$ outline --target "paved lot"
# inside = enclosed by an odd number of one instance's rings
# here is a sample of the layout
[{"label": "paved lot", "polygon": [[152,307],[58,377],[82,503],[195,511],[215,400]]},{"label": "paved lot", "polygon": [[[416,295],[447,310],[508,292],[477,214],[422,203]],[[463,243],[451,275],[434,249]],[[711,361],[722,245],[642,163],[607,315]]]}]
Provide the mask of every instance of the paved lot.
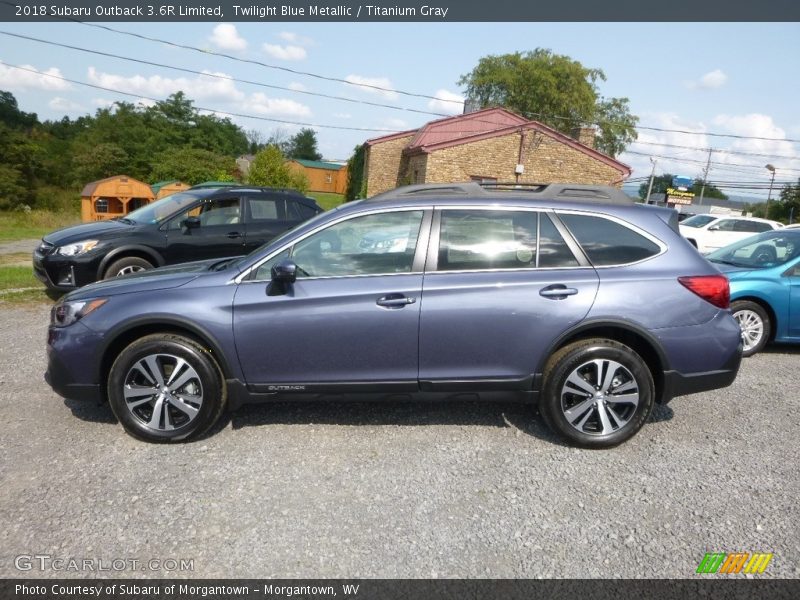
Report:
[{"label": "paved lot", "polygon": [[800,470],[797,435],[800,430],[800,350],[782,348],[747,359],[737,383],[727,390],[677,399],[625,446],[611,451],[582,451],[559,445],[525,406],[485,404],[288,405],[245,407],[200,442],[170,447],[143,444],[125,436],[108,408],[60,400],[42,381],[47,308],[1,308],[0,319],[0,577],[65,575],[54,571],[20,573],[13,567],[16,555],[43,553],[59,558],[131,559],[194,558],[194,571],[170,575],[281,577],[691,577],[705,551],[764,551],[776,554],[764,577],[800,577]]}]

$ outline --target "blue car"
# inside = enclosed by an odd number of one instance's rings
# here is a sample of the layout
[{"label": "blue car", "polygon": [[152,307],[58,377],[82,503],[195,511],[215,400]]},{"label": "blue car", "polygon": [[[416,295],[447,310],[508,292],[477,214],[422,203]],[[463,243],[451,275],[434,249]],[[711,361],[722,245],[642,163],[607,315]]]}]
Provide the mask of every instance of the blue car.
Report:
[{"label": "blue car", "polygon": [[758,234],[709,254],[707,258],[729,276],[731,291],[731,309],[741,328],[744,347],[744,357],[760,352],[768,342],[800,343],[800,229],[789,228]]},{"label": "blue car", "polygon": [[679,235],[676,211],[636,205],[619,189],[576,185],[513,186],[455,184],[406,187],[323,213],[242,258],[206,261],[162,268],[96,283],[67,294],[52,310],[46,379],[57,393],[68,398],[106,399],[125,430],[139,439],[158,443],[194,439],[210,428],[223,412],[245,402],[355,399],[508,400],[537,403],[547,425],[573,445],[595,448],[612,447],[632,437],[646,422],[654,406],[681,395],[724,387],[734,381],[741,361],[741,330],[729,311],[729,281]]}]

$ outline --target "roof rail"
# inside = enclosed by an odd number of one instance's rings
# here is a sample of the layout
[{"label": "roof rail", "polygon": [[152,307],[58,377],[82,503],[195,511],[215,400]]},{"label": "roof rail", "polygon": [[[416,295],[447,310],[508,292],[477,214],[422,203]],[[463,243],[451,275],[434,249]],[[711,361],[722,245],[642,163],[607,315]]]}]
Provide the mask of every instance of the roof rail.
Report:
[{"label": "roof rail", "polygon": [[421,184],[403,186],[371,197],[367,201],[397,199],[424,196],[450,196],[455,195],[485,197],[504,197],[511,193],[524,197],[548,199],[557,199],[616,204],[632,204],[636,201],[618,188],[612,186],[562,183],[510,183],[492,182],[488,183],[462,182],[463,183]]}]

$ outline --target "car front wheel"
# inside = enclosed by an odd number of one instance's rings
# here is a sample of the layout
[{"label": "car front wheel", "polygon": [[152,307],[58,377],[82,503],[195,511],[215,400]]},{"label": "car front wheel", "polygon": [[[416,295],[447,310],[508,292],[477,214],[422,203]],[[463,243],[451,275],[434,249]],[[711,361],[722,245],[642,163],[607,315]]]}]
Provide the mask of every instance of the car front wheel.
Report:
[{"label": "car front wheel", "polygon": [[566,346],[553,355],[546,365],[544,393],[540,403],[540,412],[550,428],[574,445],[586,448],[608,448],[621,444],[639,431],[650,415],[654,406],[655,390],[652,375],[647,365],[633,349],[618,342],[606,339],[588,339]]},{"label": "car front wheel", "polygon": [[762,350],[768,341],[771,334],[771,321],[765,309],[755,302],[741,300],[731,303],[731,310],[734,317],[740,326],[743,344],[743,356],[748,357]]},{"label": "car front wheel", "polygon": [[104,272],[103,278],[108,279],[142,271],[153,269],[153,265],[146,260],[138,257],[124,257],[112,263]]},{"label": "car front wheel", "polygon": [[209,352],[193,340],[173,334],[155,334],[138,339],[122,351],[112,365],[108,379],[108,397],[112,410],[126,431],[134,437],[151,442],[174,442],[200,436],[218,420],[226,404],[226,388],[219,366]]}]

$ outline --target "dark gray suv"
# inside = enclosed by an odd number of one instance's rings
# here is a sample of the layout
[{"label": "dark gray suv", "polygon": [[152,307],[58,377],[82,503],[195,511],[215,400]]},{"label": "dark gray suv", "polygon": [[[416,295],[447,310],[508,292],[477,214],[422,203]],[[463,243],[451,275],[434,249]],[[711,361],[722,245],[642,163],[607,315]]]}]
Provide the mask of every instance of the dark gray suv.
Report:
[{"label": "dark gray suv", "polygon": [[150,271],[87,286],[66,296],[53,310],[48,342],[49,364],[46,378],[59,394],[73,398],[106,398],[127,432],[146,441],[179,441],[202,435],[225,410],[246,402],[319,399],[513,399],[537,404],[550,427],[574,445],[599,448],[617,445],[634,435],[647,420],[656,402],[666,403],[675,396],[728,386],[737,375],[741,354],[741,333],[729,310],[729,281],[679,235],[676,211],[637,205],[617,189],[574,185],[511,186],[449,185],[406,187],[321,214],[243,258],[200,262]]}]

